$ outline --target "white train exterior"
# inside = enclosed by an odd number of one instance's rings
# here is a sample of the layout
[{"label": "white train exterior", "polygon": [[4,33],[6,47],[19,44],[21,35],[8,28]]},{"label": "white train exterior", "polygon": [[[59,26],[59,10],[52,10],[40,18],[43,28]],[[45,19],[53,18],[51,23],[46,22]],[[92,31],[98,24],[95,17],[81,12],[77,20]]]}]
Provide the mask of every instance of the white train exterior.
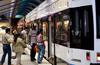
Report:
[{"label": "white train exterior", "polygon": [[[70,64],[77,65],[99,65],[100,63],[100,41],[99,34],[100,36],[99,29],[100,24],[99,26],[100,19],[99,18],[100,12],[99,14],[100,7],[99,3],[100,1],[98,0],[48,0],[46,1],[45,1],[40,5],[28,14],[27,13],[26,19],[27,23],[28,21],[32,21],[46,17],[52,16],[51,17],[57,13],[59,13],[56,15],[60,15],[61,14],[60,12],[64,11],[69,12],[68,16],[68,20],[70,23],[70,35],[71,35],[69,44],[67,43],[68,46],[58,45],[60,44],[55,44],[55,49],[56,57],[57,57],[65,61],[69,64],[72,65]],[[49,50],[49,54],[52,56],[54,53],[54,48],[53,44],[54,45],[50,38],[51,38],[53,37],[49,36],[49,45],[50,49]],[[53,34],[51,32],[52,29],[49,26],[49,35]],[[46,52],[48,52],[48,44],[46,44]],[[77,33],[78,35],[80,32],[80,36],[78,37],[77,38]],[[79,43],[78,47],[76,44],[78,44]],[[76,38],[79,40],[74,39]],[[49,24],[51,25],[50,22]],[[74,21],[75,19],[75,23]],[[78,41],[80,42],[77,42]],[[75,45],[77,46],[74,46]],[[47,54],[48,56],[48,53]]]}]

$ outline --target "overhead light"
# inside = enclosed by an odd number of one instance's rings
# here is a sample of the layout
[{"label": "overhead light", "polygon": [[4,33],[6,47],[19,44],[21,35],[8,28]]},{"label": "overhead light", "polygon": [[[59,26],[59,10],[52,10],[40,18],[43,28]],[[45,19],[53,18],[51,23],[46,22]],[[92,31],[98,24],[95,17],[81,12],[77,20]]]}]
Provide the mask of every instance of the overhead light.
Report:
[{"label": "overhead light", "polygon": [[22,18],[24,16],[22,15],[16,15],[15,18]]}]

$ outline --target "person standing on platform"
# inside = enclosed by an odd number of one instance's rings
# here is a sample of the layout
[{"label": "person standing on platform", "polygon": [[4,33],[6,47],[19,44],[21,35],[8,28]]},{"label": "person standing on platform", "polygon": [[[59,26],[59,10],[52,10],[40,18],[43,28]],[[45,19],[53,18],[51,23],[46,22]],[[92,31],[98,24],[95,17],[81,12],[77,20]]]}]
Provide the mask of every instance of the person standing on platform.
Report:
[{"label": "person standing on platform", "polygon": [[8,65],[11,65],[11,48],[10,43],[11,43],[10,39],[11,37],[10,32],[10,28],[8,28],[7,27],[6,32],[2,37],[3,50],[3,55],[0,62],[0,65],[3,65],[5,61],[6,56],[8,53]]},{"label": "person standing on platform", "polygon": [[21,31],[21,34],[23,34],[23,38],[25,42],[25,44],[28,44],[28,37],[27,33],[26,28],[22,28],[24,29]]},{"label": "person standing on platform", "polygon": [[21,56],[24,51],[25,48],[27,47],[23,39],[22,40],[23,35],[21,34],[16,34],[14,37],[14,51],[16,54],[16,58],[17,60],[16,65],[21,65]]},{"label": "person standing on platform", "polygon": [[30,29],[29,34],[29,42],[31,46],[30,56],[30,60],[33,61],[37,60],[35,58],[36,52],[35,48],[36,44],[36,36],[37,32],[36,29],[36,25],[35,27],[33,24],[32,29]]},{"label": "person standing on platform", "polygon": [[38,64],[41,64],[42,62],[45,51],[45,46],[43,42],[43,40],[42,29],[40,29],[37,33],[37,39],[38,51]]}]

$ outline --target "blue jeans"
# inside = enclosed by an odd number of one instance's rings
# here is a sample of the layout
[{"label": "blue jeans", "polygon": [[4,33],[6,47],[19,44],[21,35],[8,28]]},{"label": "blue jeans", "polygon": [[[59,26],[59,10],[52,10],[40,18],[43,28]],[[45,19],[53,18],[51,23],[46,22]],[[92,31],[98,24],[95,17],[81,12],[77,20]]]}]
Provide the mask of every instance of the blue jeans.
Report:
[{"label": "blue jeans", "polygon": [[8,65],[11,65],[11,48],[9,44],[3,44],[3,55],[0,63],[3,64],[4,64],[7,53],[8,55]]},{"label": "blue jeans", "polygon": [[38,45],[38,63],[41,63],[45,52],[44,45]]}]

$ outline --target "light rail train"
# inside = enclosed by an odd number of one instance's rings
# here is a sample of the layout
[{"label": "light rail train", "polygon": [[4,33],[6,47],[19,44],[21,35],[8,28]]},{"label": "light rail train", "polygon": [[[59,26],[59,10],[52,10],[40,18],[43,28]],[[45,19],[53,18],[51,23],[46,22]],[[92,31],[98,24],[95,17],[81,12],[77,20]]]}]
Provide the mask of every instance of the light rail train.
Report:
[{"label": "light rail train", "polygon": [[[56,0],[52,2],[50,1],[48,5],[48,2],[45,2],[39,6],[34,10],[31,12],[26,16],[26,20],[30,20],[33,21],[34,24],[37,24],[38,28],[43,28],[43,33],[44,37],[43,37],[46,42],[47,40],[46,47],[46,51],[45,55],[48,58],[53,56],[56,60],[54,64],[59,65],[63,65],[59,63],[62,63],[67,64],[67,63],[71,65],[100,65],[100,0]],[[41,6],[44,5],[43,7]],[[31,13],[31,17],[30,15]],[[66,62],[63,62],[64,61]]]}]

